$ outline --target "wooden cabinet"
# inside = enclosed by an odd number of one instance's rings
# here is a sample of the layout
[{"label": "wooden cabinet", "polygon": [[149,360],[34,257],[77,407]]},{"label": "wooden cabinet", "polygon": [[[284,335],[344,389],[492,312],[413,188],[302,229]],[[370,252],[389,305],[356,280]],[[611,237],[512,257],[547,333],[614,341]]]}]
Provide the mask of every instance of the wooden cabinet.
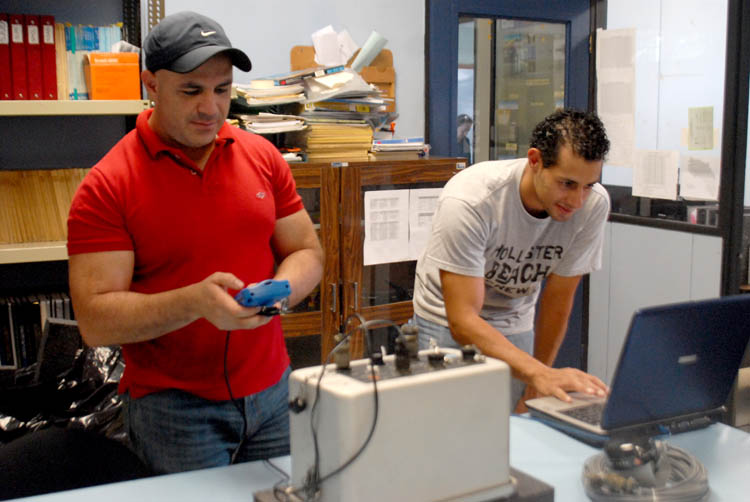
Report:
[{"label": "wooden cabinet", "polygon": [[[408,321],[413,313],[411,300],[416,262],[411,261],[365,266],[363,257],[364,229],[364,195],[366,191],[420,188],[440,188],[466,163],[464,159],[439,158],[408,161],[355,162],[336,164],[306,164],[292,165],[292,171],[306,207],[318,229],[325,254],[324,274],[320,286],[302,306],[282,318],[286,337],[319,336],[321,362],[334,346],[333,337],[343,329],[354,328],[358,323],[356,319],[344,326],[350,316],[357,313],[366,320],[383,319],[402,324]],[[361,354],[363,349],[362,337],[354,337],[352,347],[354,354]]]}]

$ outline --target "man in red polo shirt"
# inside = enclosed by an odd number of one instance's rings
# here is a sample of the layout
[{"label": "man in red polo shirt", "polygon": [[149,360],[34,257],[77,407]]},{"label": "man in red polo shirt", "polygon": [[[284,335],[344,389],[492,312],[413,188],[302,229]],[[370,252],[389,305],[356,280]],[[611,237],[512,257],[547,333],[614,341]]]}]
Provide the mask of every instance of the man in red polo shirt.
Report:
[{"label": "man in red polo shirt", "polygon": [[194,12],[182,12],[166,17],[145,39],[146,68],[140,76],[155,107],[138,115],[136,126],[91,170],[75,195],[68,219],[68,241],[70,289],[82,336],[89,346],[121,344],[126,364],[119,391],[124,394],[126,423],[134,448],[157,472],[176,472],[288,454],[289,449],[287,399],[289,364],[279,317],[259,316],[259,308],[239,306],[232,295],[244,286],[271,278],[288,280],[291,286],[290,306],[305,298],[321,279],[322,251],[310,219],[301,202],[290,169],[275,148],[263,138],[227,125],[233,66],[248,72],[252,65],[244,52],[232,47],[220,24]]}]

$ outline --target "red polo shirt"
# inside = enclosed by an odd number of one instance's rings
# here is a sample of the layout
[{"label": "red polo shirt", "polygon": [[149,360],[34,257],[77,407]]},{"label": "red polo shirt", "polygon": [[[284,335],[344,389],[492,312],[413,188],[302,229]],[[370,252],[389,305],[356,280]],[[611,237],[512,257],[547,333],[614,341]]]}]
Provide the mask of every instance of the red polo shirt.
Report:
[{"label": "red polo shirt", "polygon": [[[225,124],[218,133],[214,150],[202,172],[178,149],[167,146],[149,127],[148,119],[152,111],[148,109],[138,116],[135,130],[129,132],[88,174],[76,192],[68,218],[68,254],[73,254],[131,249],[136,256],[131,291],[150,294],[178,288],[203,280],[216,271],[231,272],[246,283],[258,282],[273,276],[274,258],[270,243],[276,220],[304,209],[290,170],[276,149],[265,139]],[[149,341],[123,345],[126,368],[119,387],[121,392],[128,391],[133,398],[168,388],[181,389],[208,399],[221,400],[229,398],[224,378],[225,334],[203,318],[180,329]],[[234,397],[245,396],[262,390],[276,383],[289,363],[279,317],[258,329],[232,332],[227,365]]]}]

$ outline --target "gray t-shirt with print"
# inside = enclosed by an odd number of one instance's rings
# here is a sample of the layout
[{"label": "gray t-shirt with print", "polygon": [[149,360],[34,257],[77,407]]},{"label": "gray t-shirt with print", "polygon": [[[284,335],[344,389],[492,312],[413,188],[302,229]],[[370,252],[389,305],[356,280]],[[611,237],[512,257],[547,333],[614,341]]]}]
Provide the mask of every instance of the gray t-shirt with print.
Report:
[{"label": "gray t-shirt with print", "polygon": [[520,195],[520,181],[528,159],[480,162],[457,174],[446,184],[440,196],[429,241],[417,264],[414,298],[414,310],[421,317],[444,326],[448,326],[439,275],[439,269],[466,276],[485,277],[485,298],[480,316],[506,335],[533,330],[535,304],[544,278],[552,273],[563,276],[574,276],[588,273],[601,267],[605,224],[609,215],[610,201],[607,192],[599,183],[595,184],[583,207],[574,213],[569,220],[563,222],[531,216],[523,206]]}]

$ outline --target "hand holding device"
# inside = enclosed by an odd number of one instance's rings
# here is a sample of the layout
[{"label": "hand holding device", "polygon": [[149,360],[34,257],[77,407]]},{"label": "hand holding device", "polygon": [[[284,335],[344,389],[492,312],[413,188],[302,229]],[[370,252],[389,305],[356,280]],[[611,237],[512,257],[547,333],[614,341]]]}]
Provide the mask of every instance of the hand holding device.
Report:
[{"label": "hand holding device", "polygon": [[242,305],[248,307],[262,307],[258,314],[272,316],[280,313],[280,311],[274,304],[285,299],[290,295],[291,291],[290,285],[288,280],[277,280],[269,279],[240,290],[235,297],[235,300]]}]

